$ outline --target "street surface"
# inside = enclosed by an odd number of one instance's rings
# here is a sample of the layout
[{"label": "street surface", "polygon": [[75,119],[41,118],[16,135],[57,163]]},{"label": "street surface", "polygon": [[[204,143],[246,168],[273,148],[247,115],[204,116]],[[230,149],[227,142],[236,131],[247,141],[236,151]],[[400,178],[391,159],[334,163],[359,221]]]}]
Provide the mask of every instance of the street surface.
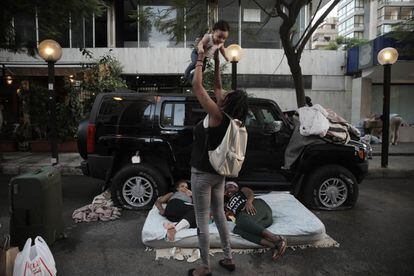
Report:
[{"label": "street surface", "polygon": [[[315,212],[325,225],[329,235],[341,244],[339,248],[314,248],[287,250],[285,256],[275,263],[270,260],[270,253],[234,256],[237,266],[237,275],[414,275],[414,180],[409,178],[400,178],[386,179],[379,178],[365,180],[360,187],[360,198],[355,208],[347,211],[333,212],[319,211]],[[94,196],[99,193],[99,182],[82,176],[63,176],[64,216],[68,239],[59,241],[51,248],[55,258],[59,275],[186,275],[188,269],[192,268],[200,262],[189,263],[172,260],[163,260],[155,261],[155,252],[145,252],[145,247],[141,242],[141,231],[147,212],[133,212],[123,211],[122,218],[117,221],[74,224],[71,217],[73,210],[91,202]],[[8,232],[8,208],[9,202],[7,194],[10,176],[0,175],[0,236]],[[212,267],[214,275],[232,275],[219,267],[218,262],[222,255],[218,254],[212,258]]]}]

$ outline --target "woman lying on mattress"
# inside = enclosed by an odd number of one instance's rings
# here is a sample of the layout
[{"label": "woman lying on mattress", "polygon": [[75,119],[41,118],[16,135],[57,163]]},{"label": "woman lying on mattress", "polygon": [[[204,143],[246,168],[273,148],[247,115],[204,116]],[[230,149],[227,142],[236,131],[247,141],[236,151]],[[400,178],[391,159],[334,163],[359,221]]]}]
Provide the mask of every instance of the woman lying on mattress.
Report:
[{"label": "woman lying on mattress", "polygon": [[225,210],[228,217],[234,217],[236,226],[233,231],[234,233],[239,235],[248,241],[268,247],[274,248],[272,259],[275,261],[282,256],[286,248],[286,239],[265,229],[273,223],[272,216],[272,211],[269,205],[262,199],[255,198],[252,190],[246,187],[239,189],[238,185],[234,182],[228,181],[225,185]]},{"label": "woman lying on mattress", "polygon": [[[197,228],[196,223],[192,197],[192,192],[188,188],[188,184],[183,180],[178,180],[175,185],[176,192],[171,192],[163,196],[159,197],[155,203],[155,205],[158,209],[160,214],[164,216],[169,220],[177,224],[169,223],[164,223],[164,228],[168,229],[167,230],[167,241],[174,241],[176,232],[184,229],[191,228]],[[163,203],[167,203],[165,210],[162,205]]]}]

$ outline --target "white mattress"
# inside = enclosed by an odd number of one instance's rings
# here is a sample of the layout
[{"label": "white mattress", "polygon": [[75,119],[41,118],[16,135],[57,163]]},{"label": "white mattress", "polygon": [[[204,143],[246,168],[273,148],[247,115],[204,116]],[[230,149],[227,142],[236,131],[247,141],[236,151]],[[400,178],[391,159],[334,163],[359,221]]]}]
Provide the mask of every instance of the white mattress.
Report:
[{"label": "white mattress", "polygon": [[[288,240],[288,245],[307,245],[322,239],[326,236],[325,228],[322,222],[293,196],[286,192],[273,192],[268,194],[257,196],[267,202],[273,211],[273,224],[267,229],[273,233],[286,236]],[[166,231],[163,226],[164,222],[169,221],[158,213],[158,209],[154,206],[150,211],[144,224],[142,231],[142,242],[146,245],[155,248],[167,248],[174,247],[191,248],[198,247],[197,232],[195,228],[187,229],[177,232],[175,242],[169,242],[165,240]],[[260,248],[261,246],[250,242],[233,233],[234,223],[228,222],[229,228],[231,232],[231,240],[232,248]],[[209,225],[210,231],[210,243],[211,248],[221,248],[220,238],[215,223]]]}]

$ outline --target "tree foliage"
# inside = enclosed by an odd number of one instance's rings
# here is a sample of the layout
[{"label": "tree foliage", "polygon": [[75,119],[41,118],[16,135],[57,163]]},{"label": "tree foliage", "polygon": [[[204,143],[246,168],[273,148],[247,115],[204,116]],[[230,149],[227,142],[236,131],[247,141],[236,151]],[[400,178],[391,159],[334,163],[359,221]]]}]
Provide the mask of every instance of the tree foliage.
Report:
[{"label": "tree foliage", "polygon": [[16,33],[14,26],[13,19],[17,17],[33,18],[32,24],[35,25],[35,12],[37,9],[39,32],[45,37],[57,40],[62,37],[62,31],[68,27],[69,15],[76,15],[76,18],[88,17],[94,13],[97,16],[101,15],[106,4],[101,0],[73,0],[69,1],[61,0],[44,0],[40,1],[20,0],[3,0],[0,12],[0,48],[15,52],[23,52],[34,56],[36,49],[36,44],[35,37],[27,41],[27,37],[22,37],[20,33]]},{"label": "tree foliage", "polygon": [[339,46],[336,42],[337,41],[330,41],[329,43],[325,48],[325,50],[338,50]]},{"label": "tree foliage", "polygon": [[[206,65],[206,69],[204,73],[203,74],[203,85],[206,89],[207,90],[214,90],[214,80],[215,82],[214,75],[214,61],[210,60],[208,60]],[[227,68],[227,64],[225,63],[220,65],[220,71],[222,78],[222,85],[224,90],[228,90],[231,88],[231,84],[230,75],[226,74],[226,75],[223,74],[224,72]]]},{"label": "tree foliage", "polygon": [[[295,86],[297,103],[298,107],[305,106],[305,96],[302,71],[300,64],[302,54],[310,38],[317,28],[332,10],[339,2],[341,0],[334,0],[330,2],[328,7],[318,19],[316,19],[316,12],[312,17],[308,25],[297,41],[294,35],[297,29],[296,22],[302,8],[311,2],[311,0],[275,0],[273,9],[267,9],[262,6],[258,0],[253,0],[254,3],[265,12],[268,17],[279,17],[282,19],[282,23],[279,29],[279,33],[282,44],[290,69]],[[316,11],[318,11],[323,1],[319,0]]]},{"label": "tree foliage", "polygon": [[408,55],[406,56],[414,55],[414,17],[411,18],[398,24],[393,28],[393,32],[389,35],[398,41],[400,45],[399,50],[400,54],[403,55]]},{"label": "tree foliage", "polygon": [[335,40],[336,41],[331,41],[325,49],[328,50],[336,50],[338,49],[347,50],[355,46],[363,45],[369,42],[368,41],[367,39],[359,38],[347,38],[342,36],[338,36]]},{"label": "tree foliage", "polygon": [[87,56],[94,61],[92,64],[84,64],[84,73],[83,80],[80,88],[84,91],[89,92],[90,98],[86,99],[84,105],[85,113],[89,112],[91,108],[96,96],[100,93],[111,92],[119,88],[127,88],[121,76],[123,69],[121,63],[111,54],[112,50],[95,60],[89,50],[83,49],[83,54]]},{"label": "tree foliage", "polygon": [[355,46],[359,46],[368,43],[369,40],[362,38],[348,38],[340,36],[338,37],[337,37],[335,41],[343,50],[347,50]]}]

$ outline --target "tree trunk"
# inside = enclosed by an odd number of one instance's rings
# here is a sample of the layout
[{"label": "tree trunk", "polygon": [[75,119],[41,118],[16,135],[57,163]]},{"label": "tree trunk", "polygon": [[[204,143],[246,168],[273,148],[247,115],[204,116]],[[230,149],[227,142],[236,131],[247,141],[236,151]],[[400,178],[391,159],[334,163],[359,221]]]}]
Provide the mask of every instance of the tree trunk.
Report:
[{"label": "tree trunk", "polygon": [[295,57],[289,64],[294,82],[296,92],[296,96],[298,108],[302,107],[306,105],[304,88],[303,83],[303,77],[300,64],[299,65],[299,60]]},{"label": "tree trunk", "polygon": [[208,27],[210,30],[213,26],[218,20],[218,0],[211,0],[207,1],[208,5]]},{"label": "tree trunk", "polygon": [[280,36],[284,50],[292,76],[294,82],[296,94],[297,104],[298,107],[302,107],[305,106],[305,96],[303,82],[303,78],[300,63],[300,55],[296,53],[291,41],[290,37],[290,33],[291,27],[288,23],[283,22],[280,28]]}]

